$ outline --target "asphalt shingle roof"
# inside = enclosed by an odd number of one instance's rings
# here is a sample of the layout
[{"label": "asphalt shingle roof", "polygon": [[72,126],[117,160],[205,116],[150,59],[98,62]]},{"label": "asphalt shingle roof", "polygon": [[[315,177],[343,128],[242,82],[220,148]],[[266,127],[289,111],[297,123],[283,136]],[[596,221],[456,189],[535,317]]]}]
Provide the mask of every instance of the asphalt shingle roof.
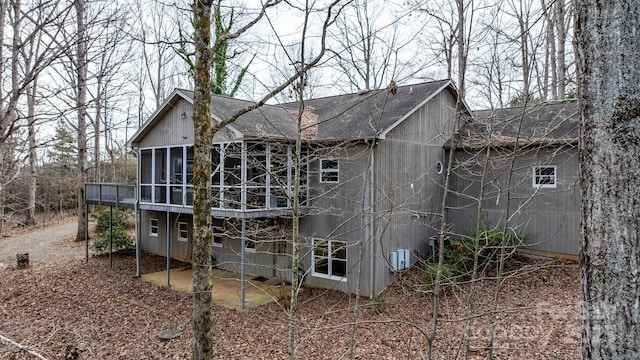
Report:
[{"label": "asphalt shingle roof", "polygon": [[519,145],[548,145],[577,144],[579,133],[579,115],[577,101],[549,102],[534,104],[524,107],[515,107],[490,110],[474,111],[472,121],[467,122],[460,130],[459,135],[458,147],[472,148],[490,146],[513,146],[517,141]]},{"label": "asphalt shingle roof", "polygon": [[[394,95],[386,89],[374,90],[361,94],[349,94],[313,99],[304,101],[305,111],[313,114],[312,118],[317,124],[314,140],[346,140],[374,138],[449,84],[449,79],[399,87]],[[298,102],[276,105],[265,105],[241,116],[231,125],[248,137],[262,137],[292,139],[296,137],[296,122]],[[214,95],[212,99],[212,113],[219,119],[224,119],[254,103],[248,101]],[[193,93],[189,91],[182,92],[192,97]]]}]

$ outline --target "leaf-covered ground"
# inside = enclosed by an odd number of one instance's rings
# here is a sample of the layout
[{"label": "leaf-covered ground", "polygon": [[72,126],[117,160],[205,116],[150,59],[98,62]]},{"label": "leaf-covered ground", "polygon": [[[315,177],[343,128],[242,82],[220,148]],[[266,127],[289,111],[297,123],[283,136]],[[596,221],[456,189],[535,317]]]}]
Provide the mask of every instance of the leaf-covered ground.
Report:
[{"label": "leaf-covered ground", "polygon": [[[112,270],[107,256],[94,257],[85,265],[82,244],[68,241],[52,244],[67,250],[70,257],[33,262],[29,269],[18,270],[6,265],[0,269],[0,334],[31,348],[49,359],[77,358],[85,359],[190,359],[190,331],[191,300],[189,295],[152,285],[135,278],[135,258],[132,253],[115,255]],[[428,346],[427,337],[432,327],[432,304],[429,296],[420,285],[419,272],[413,269],[376,299],[356,298],[338,292],[305,288],[300,296],[297,355],[299,359],[371,359],[414,359],[426,357]],[[578,271],[576,265],[554,262],[530,262],[504,281],[499,300],[493,346],[495,359],[580,359],[580,335],[578,311],[579,285]],[[272,304],[242,312],[213,306],[216,359],[287,359],[287,315],[283,304]],[[434,359],[462,359],[463,326],[471,316],[473,359],[486,359],[496,282],[488,279],[476,285],[472,308],[469,312],[469,285],[448,287],[441,298],[441,310],[434,347]],[[14,347],[0,342],[0,359],[28,359],[33,358]],[[162,270],[166,263],[162,257],[144,256],[143,272]],[[157,336],[159,331],[177,328],[183,335],[170,341],[161,341]]]}]

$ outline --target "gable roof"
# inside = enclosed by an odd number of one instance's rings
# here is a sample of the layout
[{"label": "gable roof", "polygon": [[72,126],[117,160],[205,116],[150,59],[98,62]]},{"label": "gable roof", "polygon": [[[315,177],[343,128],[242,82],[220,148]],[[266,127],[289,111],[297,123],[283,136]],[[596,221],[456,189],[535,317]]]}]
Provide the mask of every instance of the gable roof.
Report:
[{"label": "gable roof", "polygon": [[[307,119],[312,136],[309,140],[324,141],[339,141],[373,139],[384,136],[437,94],[446,89],[455,94],[455,90],[450,80],[440,80],[431,82],[398,87],[395,95],[385,89],[305,100],[303,118]],[[297,135],[297,114],[299,102],[292,102],[275,105],[266,104],[241,116],[228,127],[240,137],[294,141]],[[148,133],[153,126],[180,98],[193,104],[193,91],[176,89],[131,138],[128,142],[129,146],[138,142]],[[211,108],[213,120],[218,122],[253,104],[251,101],[212,95]]]},{"label": "gable roof", "polygon": [[[488,110],[474,111],[472,121],[467,122],[459,131],[457,147],[466,148],[502,147],[523,146],[577,145],[579,136],[579,113],[577,101],[567,100],[568,101],[538,103],[522,107],[516,107]],[[446,145],[450,147],[450,142]]]},{"label": "gable roof", "polygon": [[[310,107],[312,112],[318,116],[318,131],[317,140],[338,140],[371,139],[384,136],[410,115],[440,92],[448,88],[455,93],[450,79],[431,82],[404,86],[399,86],[394,95],[386,89],[372,90],[362,93],[349,94],[306,100],[304,102],[305,107]],[[289,103],[282,106],[292,109],[297,109],[298,103]]]}]

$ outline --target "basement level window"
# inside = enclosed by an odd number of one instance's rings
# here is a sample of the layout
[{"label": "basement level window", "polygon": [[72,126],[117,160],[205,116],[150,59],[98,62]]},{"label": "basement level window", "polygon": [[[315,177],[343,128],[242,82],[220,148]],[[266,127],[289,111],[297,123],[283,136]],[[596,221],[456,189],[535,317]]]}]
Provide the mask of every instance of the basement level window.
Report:
[{"label": "basement level window", "polygon": [[158,219],[156,218],[150,218],[149,221],[149,235],[152,236],[158,236]]},{"label": "basement level window", "polygon": [[533,166],[533,188],[555,188],[557,183],[557,170],[556,166]]},{"label": "basement level window", "polygon": [[336,159],[320,159],[320,183],[339,183],[339,161]]},{"label": "basement level window", "polygon": [[320,239],[313,239],[313,263],[312,276],[327,278],[340,281],[346,281],[347,257],[347,243],[343,241]]},{"label": "basement level window", "polygon": [[255,239],[254,236],[250,235],[248,235],[245,240],[245,248],[246,252],[253,253],[255,253],[256,252],[257,244]]},{"label": "basement level window", "polygon": [[189,229],[189,224],[185,222],[178,222],[178,241],[182,241],[184,242],[188,241]]},{"label": "basement level window", "polygon": [[214,226],[213,229],[213,239],[212,246],[217,247],[222,247],[223,245],[223,237],[224,229],[220,227]]}]

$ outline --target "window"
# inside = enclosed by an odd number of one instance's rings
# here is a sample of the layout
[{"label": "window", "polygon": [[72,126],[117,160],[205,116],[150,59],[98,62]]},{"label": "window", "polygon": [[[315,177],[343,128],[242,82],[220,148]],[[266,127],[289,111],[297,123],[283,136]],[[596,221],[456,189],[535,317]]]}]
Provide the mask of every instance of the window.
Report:
[{"label": "window", "polygon": [[158,219],[156,218],[150,218],[149,225],[149,235],[152,236],[158,236]]},{"label": "window", "polygon": [[287,242],[285,241],[277,241],[275,244],[275,253],[281,255],[285,255],[288,253],[287,250]]},{"label": "window", "polygon": [[222,247],[223,245],[223,234],[224,230],[220,227],[214,226],[213,229],[213,240],[212,245],[215,247]]},{"label": "window", "polygon": [[339,183],[339,161],[336,159],[320,159],[320,183]]},{"label": "window", "polygon": [[557,175],[556,166],[533,166],[533,188],[555,188],[556,186]]},{"label": "window", "polygon": [[344,281],[346,280],[346,262],[347,246],[346,242],[341,241],[318,239],[313,239],[313,266],[312,273],[314,276],[323,277]]},{"label": "window", "polygon": [[248,235],[245,240],[245,248],[246,252],[248,252],[255,253],[256,251],[257,244],[253,236],[250,236]]},{"label": "window", "polygon": [[178,222],[178,241],[188,241],[189,237],[189,224],[185,222]]}]

